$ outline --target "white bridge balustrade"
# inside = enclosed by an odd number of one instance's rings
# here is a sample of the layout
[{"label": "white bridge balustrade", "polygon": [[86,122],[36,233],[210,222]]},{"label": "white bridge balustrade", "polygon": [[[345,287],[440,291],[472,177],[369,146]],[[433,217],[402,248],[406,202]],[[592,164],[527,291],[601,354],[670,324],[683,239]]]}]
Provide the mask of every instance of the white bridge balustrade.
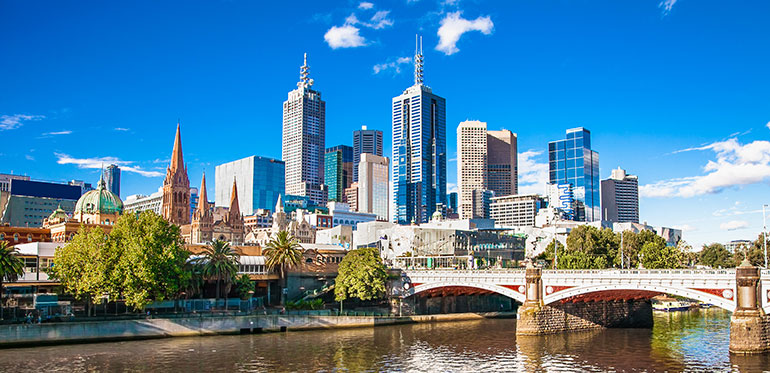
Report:
[{"label": "white bridge balustrade", "polygon": [[[736,269],[704,270],[670,270],[662,269],[656,270],[634,269],[630,270],[609,269],[605,270],[542,270],[542,286],[543,304],[547,305],[570,297],[602,291],[625,290],[640,290],[672,294],[697,300],[732,311],[736,309]],[[523,304],[526,298],[525,269],[458,270],[446,268],[432,269],[402,269],[402,281],[405,289],[404,296],[410,296],[427,290],[444,287],[467,287],[487,290],[507,296]],[[770,313],[770,270],[762,270],[759,289],[760,305],[766,313]]]}]

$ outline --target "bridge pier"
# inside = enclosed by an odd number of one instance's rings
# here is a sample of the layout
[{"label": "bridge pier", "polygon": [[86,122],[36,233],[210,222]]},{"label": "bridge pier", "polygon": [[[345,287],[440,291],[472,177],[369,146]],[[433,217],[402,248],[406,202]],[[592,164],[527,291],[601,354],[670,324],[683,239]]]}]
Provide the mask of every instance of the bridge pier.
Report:
[{"label": "bridge pier", "polygon": [[729,352],[740,354],[752,354],[770,351],[770,318],[763,311],[758,302],[760,291],[760,268],[753,266],[745,259],[736,270],[736,308],[731,318]]},{"label": "bridge pier", "polygon": [[636,301],[616,300],[559,303],[551,305],[544,305],[543,296],[543,290],[542,269],[529,266],[526,270],[525,282],[525,301],[518,311],[517,316],[516,335],[520,336],[553,334],[565,332],[590,330],[611,327],[652,327],[652,310],[651,303],[647,300]]}]

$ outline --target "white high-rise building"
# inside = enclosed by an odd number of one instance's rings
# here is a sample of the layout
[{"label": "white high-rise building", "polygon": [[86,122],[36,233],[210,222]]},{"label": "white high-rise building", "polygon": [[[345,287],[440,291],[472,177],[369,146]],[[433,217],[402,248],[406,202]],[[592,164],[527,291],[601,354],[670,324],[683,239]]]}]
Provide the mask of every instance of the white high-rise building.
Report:
[{"label": "white high-rise building", "polygon": [[478,121],[463,121],[457,128],[457,152],[458,192],[459,198],[458,205],[460,219],[486,218],[483,198],[484,192],[488,190],[487,163],[487,123]]},{"label": "white high-rise building", "polygon": [[388,199],[389,187],[389,162],[388,158],[367,153],[363,153],[358,168],[359,175],[358,180],[358,211],[360,212],[376,214],[378,220],[388,220],[389,203]]},{"label": "white high-rise building", "polygon": [[307,63],[307,54],[305,54],[304,64],[300,70],[300,80],[297,84],[297,89],[288,92],[288,99],[283,104],[283,130],[282,159],[285,163],[285,191],[287,195],[306,196],[319,205],[325,205],[327,201],[327,192],[324,183],[325,127],[325,103],[321,98],[321,92],[311,89],[314,80],[309,78],[309,67]]}]

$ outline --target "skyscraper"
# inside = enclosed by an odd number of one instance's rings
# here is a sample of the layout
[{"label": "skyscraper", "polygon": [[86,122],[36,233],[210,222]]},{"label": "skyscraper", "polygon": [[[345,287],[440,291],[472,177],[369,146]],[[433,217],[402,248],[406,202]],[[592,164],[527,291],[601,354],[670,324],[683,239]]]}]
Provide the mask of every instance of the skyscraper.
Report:
[{"label": "skyscraper", "polygon": [[487,164],[488,188],[498,197],[518,194],[517,140],[517,135],[508,130],[500,130],[498,131],[487,131]]},{"label": "skyscraper", "polygon": [[305,54],[304,63],[300,70],[300,79],[295,90],[288,92],[288,98],[283,104],[283,123],[282,158],[285,163],[285,194],[308,197],[317,204],[325,204],[327,200],[327,194],[324,184],[325,117],[325,103],[321,98],[321,92],[311,89],[314,82],[309,77],[309,68],[307,64],[307,54]]},{"label": "skyscraper", "polygon": [[445,99],[433,93],[431,89],[423,84],[423,58],[421,44],[416,50],[414,61],[415,65],[414,84],[392,100],[392,120],[393,152],[392,163],[393,199],[394,209],[391,213],[393,222],[403,224],[427,222],[436,210],[445,215],[446,199],[446,104]]},{"label": "skyscraper", "polygon": [[570,184],[574,198],[574,221],[596,221],[601,219],[600,203],[599,160],[599,154],[591,149],[590,131],[581,127],[566,130],[566,139],[549,142],[548,146],[549,154],[549,182],[558,185]]},{"label": "skyscraper", "polygon": [[339,145],[326,149],[325,160],[325,172],[324,170],[325,183],[328,189],[328,201],[344,202],[344,190],[349,187],[353,182],[353,172],[354,168],[353,161],[353,148],[345,145]]},{"label": "skyscraper", "polygon": [[457,162],[459,201],[459,215],[461,219],[482,218],[488,218],[484,214],[485,210],[484,201],[484,192],[489,190],[487,172],[487,126],[485,122],[475,121],[463,121],[457,128]]},{"label": "skyscraper", "polygon": [[361,155],[361,161],[359,165],[358,194],[358,200],[357,202],[358,212],[371,213],[376,214],[378,220],[388,220],[388,215],[389,205],[388,201],[389,183],[388,179],[389,173],[389,162],[388,158],[375,155],[373,154],[365,153]]},{"label": "skyscraper", "polygon": [[116,164],[111,164],[105,168],[104,173],[104,180],[106,184],[106,189],[111,192],[119,196],[120,196],[120,169]]},{"label": "skyscraper", "polygon": [[357,130],[353,132],[353,182],[358,182],[358,165],[360,161],[361,154],[366,153],[382,156],[383,152],[382,131],[374,130],[368,130],[366,126],[362,126],[362,130]]},{"label": "skyscraper", "polygon": [[628,222],[639,223],[639,209],[638,180],[637,176],[627,174],[625,170],[618,168],[612,171],[610,178],[601,181],[601,206],[603,214],[603,219],[612,222]]},{"label": "skyscraper", "polygon": [[517,137],[509,130],[487,131],[487,123],[478,121],[464,121],[457,127],[458,165],[459,216],[464,219],[489,217],[489,202],[492,195],[499,197],[517,194]]},{"label": "skyscraper", "polygon": [[232,183],[235,179],[237,183],[240,210],[246,215],[253,215],[257,209],[272,210],[281,194],[285,194],[285,165],[283,161],[265,157],[251,156],[245,158],[215,166],[215,206],[222,207],[228,207],[231,202]]}]

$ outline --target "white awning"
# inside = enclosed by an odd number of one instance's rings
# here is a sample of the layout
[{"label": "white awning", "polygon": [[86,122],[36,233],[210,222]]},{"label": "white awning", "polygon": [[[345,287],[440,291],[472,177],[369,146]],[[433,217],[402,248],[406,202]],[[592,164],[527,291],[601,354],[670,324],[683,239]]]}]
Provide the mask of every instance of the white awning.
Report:
[{"label": "white awning", "polygon": [[265,265],[266,260],[265,256],[240,256],[239,259],[239,264],[244,265]]}]

